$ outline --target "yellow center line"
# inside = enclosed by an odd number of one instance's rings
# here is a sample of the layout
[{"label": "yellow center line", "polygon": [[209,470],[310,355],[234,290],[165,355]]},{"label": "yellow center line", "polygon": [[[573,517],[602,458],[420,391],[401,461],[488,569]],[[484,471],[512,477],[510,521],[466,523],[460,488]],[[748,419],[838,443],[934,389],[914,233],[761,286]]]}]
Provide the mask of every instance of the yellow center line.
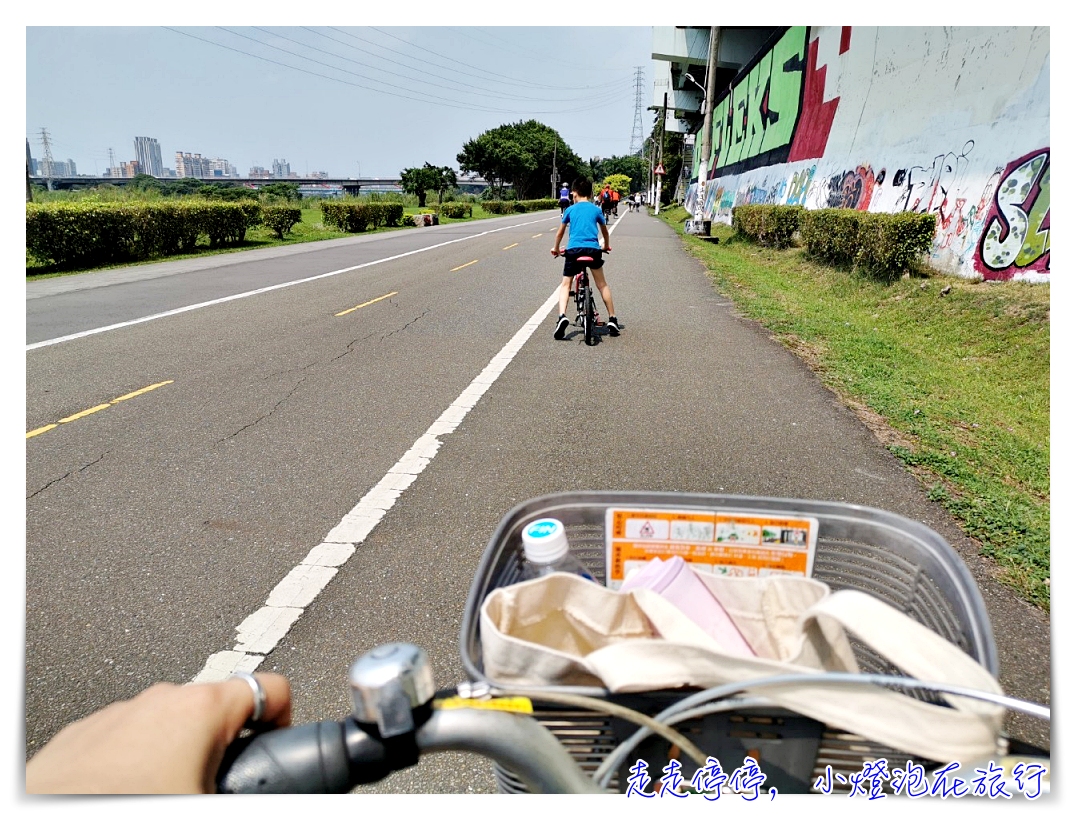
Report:
[{"label": "yellow center line", "polygon": [[59,422],[50,424],[37,428],[26,433],[27,439],[31,438],[56,428],[60,424],[68,423],[106,409],[117,403],[146,393],[166,385],[174,383],[174,380],[169,380],[154,384],[126,394],[110,401],[84,410],[59,420]]},{"label": "yellow center line", "polygon": [[480,261],[476,259],[464,264],[450,270],[450,272],[454,272],[466,267],[474,264]]},{"label": "yellow center line", "polygon": [[392,292],[359,305],[336,314],[334,315],[337,317],[343,316],[349,313],[395,295],[399,292]]},{"label": "yellow center line", "polygon": [[87,409],[67,417],[59,420],[60,423],[67,423],[108,408],[112,405],[109,403],[105,403]]},{"label": "yellow center line", "polygon": [[124,395],[112,400],[111,404],[126,400],[151,391],[163,386],[174,383],[174,380],[168,380],[148,386]]},{"label": "yellow center line", "polygon": [[517,242],[503,248],[501,249],[503,250],[507,250],[512,248],[518,246],[519,243]]}]

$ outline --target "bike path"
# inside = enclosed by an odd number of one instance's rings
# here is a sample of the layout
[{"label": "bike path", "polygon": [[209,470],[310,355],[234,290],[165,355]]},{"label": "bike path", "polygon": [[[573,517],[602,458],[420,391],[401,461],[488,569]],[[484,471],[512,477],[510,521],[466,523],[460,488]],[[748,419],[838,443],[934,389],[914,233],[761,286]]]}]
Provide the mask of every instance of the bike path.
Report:
[{"label": "bike path", "polygon": [[[715,291],[701,264],[688,255],[674,231],[646,214],[626,214],[614,233],[607,271],[624,333],[588,349],[578,336],[553,340],[554,311],[445,443],[435,459],[402,496],[271,658],[266,666],[287,673],[311,699],[298,712],[308,721],[346,707],[339,680],[325,678],[326,670],[344,667],[336,647],[406,639],[429,650],[441,686],[461,680],[457,641],[462,609],[477,563],[498,520],[518,502],[550,492],[597,489],[703,492],[824,499],[881,507],[927,523],[951,541],[971,565],[993,618],[1006,692],[1041,702],[1049,702],[1048,622],[991,580],[987,569],[946,511],[927,500],[921,486],[800,360],[756,324],[739,316],[731,302]],[[372,791],[452,791],[493,788],[486,763],[464,759],[447,765],[430,761],[368,789]],[[1015,721],[1014,729],[1033,742],[1049,744],[1038,726]],[[556,286],[558,263],[548,282]]]}]

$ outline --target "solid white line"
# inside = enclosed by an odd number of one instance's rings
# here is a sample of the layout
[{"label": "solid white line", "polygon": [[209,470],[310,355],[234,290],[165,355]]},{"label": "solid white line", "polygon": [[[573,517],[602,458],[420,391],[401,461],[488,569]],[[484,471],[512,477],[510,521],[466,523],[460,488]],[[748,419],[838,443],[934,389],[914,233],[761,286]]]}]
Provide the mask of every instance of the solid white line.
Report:
[{"label": "solid white line", "polygon": [[[192,682],[221,681],[237,671],[253,672],[283,638],[302,614],[393,506],[401,495],[431,462],[442,444],[441,438],[453,432],[518,353],[557,302],[559,291],[558,287],[472,381],[383,477],[270,593],[265,604],[238,625],[235,648],[212,654]],[[620,223],[619,218],[609,229],[610,235]]]},{"label": "solid white line", "polygon": [[477,234],[448,241],[365,263],[305,278],[228,296],[167,311],[152,315],[26,345],[26,351],[42,348],[60,343],[183,313],[309,282],[364,268],[468,240],[477,238],[505,230],[546,221],[548,218],[510,225],[488,230]]}]

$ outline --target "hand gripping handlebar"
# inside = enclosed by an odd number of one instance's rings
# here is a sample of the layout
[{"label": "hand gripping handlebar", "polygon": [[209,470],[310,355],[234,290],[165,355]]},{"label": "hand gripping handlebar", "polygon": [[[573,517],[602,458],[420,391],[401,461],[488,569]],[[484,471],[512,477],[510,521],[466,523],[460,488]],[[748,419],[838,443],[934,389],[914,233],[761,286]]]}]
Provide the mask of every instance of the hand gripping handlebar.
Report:
[{"label": "hand gripping handlebar", "polygon": [[229,747],[217,775],[217,790],[222,793],[344,793],[361,784],[378,781],[392,772],[415,764],[421,754],[445,751],[464,751],[483,755],[515,773],[532,793],[604,793],[602,789],[579,769],[564,748],[545,727],[527,716],[497,711],[461,708],[438,710],[431,709],[434,692],[426,652],[410,644],[391,644],[379,647],[356,661],[349,672],[355,714],[341,721],[327,721],[279,729],[237,740]]}]

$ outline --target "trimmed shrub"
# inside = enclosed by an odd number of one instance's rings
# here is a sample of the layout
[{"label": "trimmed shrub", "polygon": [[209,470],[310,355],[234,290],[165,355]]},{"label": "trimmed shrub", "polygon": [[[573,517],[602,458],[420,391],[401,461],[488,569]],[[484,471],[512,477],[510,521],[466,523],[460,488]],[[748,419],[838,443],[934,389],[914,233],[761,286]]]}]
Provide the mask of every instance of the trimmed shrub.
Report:
[{"label": "trimmed shrub", "polygon": [[300,208],[283,205],[269,205],[262,208],[262,224],[274,231],[278,238],[283,239],[285,234],[290,232],[291,228],[302,221],[302,213]]},{"label": "trimmed shrub", "polygon": [[445,202],[440,207],[439,211],[442,216],[450,218],[470,218],[473,214],[473,207],[470,203],[460,202]]},{"label": "trimmed shrub", "polygon": [[552,199],[541,199],[539,200],[527,200],[521,201],[517,200],[501,201],[494,200],[483,202],[482,206],[488,213],[497,214],[511,214],[554,209],[558,207],[557,201]]},{"label": "trimmed shrub", "polygon": [[343,201],[321,201],[321,207],[325,225],[349,232],[364,232],[369,225],[375,228],[385,226],[395,227],[401,224],[404,211],[403,203],[396,202],[374,202],[341,200]]},{"label": "trimmed shrub", "polygon": [[200,238],[207,237],[210,247],[243,242],[249,225],[260,217],[260,205],[250,202],[174,201],[128,203],[118,202],[72,202],[45,204],[27,203],[26,220],[27,251],[37,260],[64,268],[98,266],[192,251]]},{"label": "trimmed shrub", "polygon": [[844,209],[823,209],[803,212],[800,222],[800,236],[808,254],[816,259],[833,264],[848,265],[882,281],[892,281],[900,277],[903,271],[929,251],[936,229],[936,218],[933,214],[899,213],[873,213]]},{"label": "trimmed shrub", "polygon": [[780,248],[790,247],[793,243],[793,237],[799,227],[800,214],[805,210],[802,206],[774,205],[742,205],[732,209],[733,226],[737,235],[765,246]]}]

